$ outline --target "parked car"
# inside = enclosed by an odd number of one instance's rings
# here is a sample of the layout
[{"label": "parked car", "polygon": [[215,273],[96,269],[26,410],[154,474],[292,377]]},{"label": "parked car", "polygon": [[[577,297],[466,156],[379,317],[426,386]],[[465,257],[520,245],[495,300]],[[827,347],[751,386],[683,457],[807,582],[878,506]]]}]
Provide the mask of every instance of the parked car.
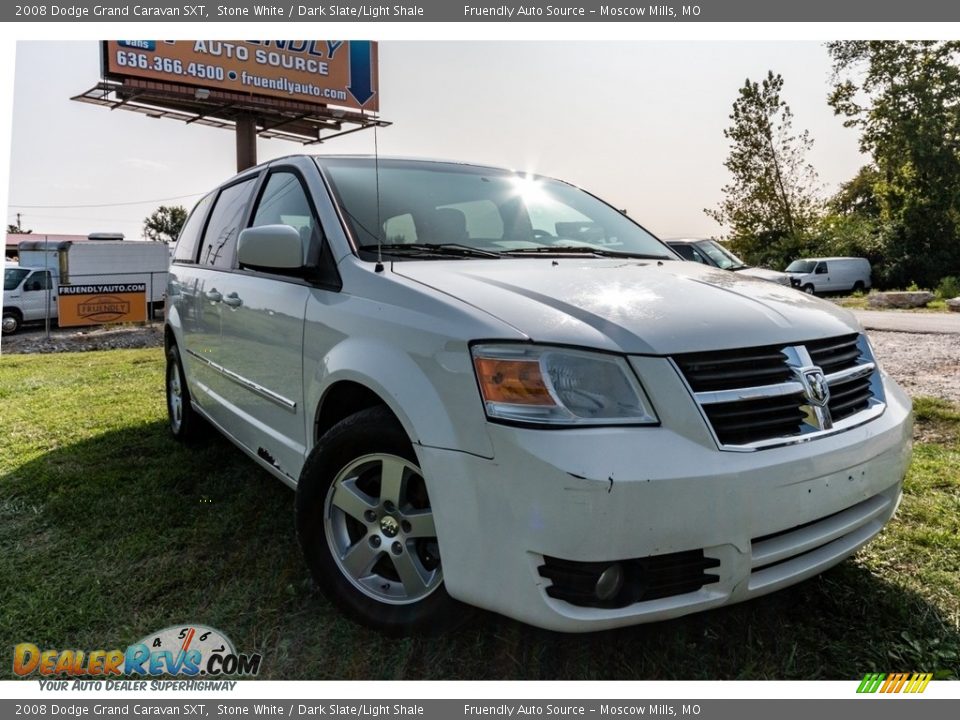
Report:
[{"label": "parked car", "polygon": [[780,286],[678,259],[668,247],[613,207],[564,182],[484,166],[380,158],[294,156],[246,170],[205,196],[192,211],[179,237],[170,273],[165,333],[169,425],[176,438],[194,440],[205,418],[260,466],[296,491],[296,528],[306,563],[323,592],[350,616],[388,633],[437,632],[463,619],[465,602],[555,631],[591,631],[668,618],[756,597],[813,576],[847,557],[875,536],[894,513],[911,455],[911,400],[880,370],[866,336],[848,311]]},{"label": "parked car", "polygon": [[784,273],[769,269],[749,266],[722,244],[712,239],[669,239],[665,242],[685,260],[697,262],[707,265],[778,283],[782,285],[791,286],[790,277]]},{"label": "parked car", "polygon": [[833,292],[863,291],[871,288],[871,267],[869,261],[863,258],[843,257],[796,259],[786,269],[792,284],[809,294]]}]

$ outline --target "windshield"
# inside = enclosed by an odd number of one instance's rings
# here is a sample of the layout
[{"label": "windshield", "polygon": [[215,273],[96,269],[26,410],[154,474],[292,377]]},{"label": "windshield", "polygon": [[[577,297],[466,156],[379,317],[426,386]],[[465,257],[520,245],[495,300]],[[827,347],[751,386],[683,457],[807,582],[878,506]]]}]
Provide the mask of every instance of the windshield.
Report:
[{"label": "windshield", "polygon": [[15,268],[5,269],[4,278],[4,291],[15,290],[30,271],[29,269]]},{"label": "windshield", "polygon": [[816,265],[816,261],[810,260],[796,260],[786,267],[785,272],[792,273],[800,273],[807,274],[813,272]]},{"label": "windshield", "polygon": [[[500,170],[447,163],[381,160],[377,171],[371,158],[324,158],[319,160],[329,179],[359,247],[372,250],[378,241],[396,251],[409,244],[420,248],[459,247],[483,251],[496,258],[503,252],[536,252],[565,249],[644,255],[673,260],[675,256],[659,241],[620,212],[584,192],[562,182]],[[483,254],[458,252],[460,257],[483,257]],[[379,211],[376,201],[379,184]]]},{"label": "windshield", "polygon": [[698,249],[708,256],[720,269],[731,270],[748,267],[742,260],[718,243],[712,240],[707,240],[697,243]]}]

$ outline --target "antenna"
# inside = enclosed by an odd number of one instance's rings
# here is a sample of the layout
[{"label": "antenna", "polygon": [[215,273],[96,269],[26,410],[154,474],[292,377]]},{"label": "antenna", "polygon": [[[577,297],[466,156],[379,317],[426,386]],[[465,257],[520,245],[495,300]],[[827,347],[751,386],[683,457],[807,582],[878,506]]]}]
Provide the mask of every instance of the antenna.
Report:
[{"label": "antenna", "polygon": [[379,165],[378,138],[377,129],[378,131],[378,122],[373,124],[374,136],[375,183],[376,187],[376,216],[377,222],[376,226],[377,250],[377,262],[375,266],[375,272],[379,273],[383,272],[384,268],[382,260],[382,241],[381,204],[380,198]]}]

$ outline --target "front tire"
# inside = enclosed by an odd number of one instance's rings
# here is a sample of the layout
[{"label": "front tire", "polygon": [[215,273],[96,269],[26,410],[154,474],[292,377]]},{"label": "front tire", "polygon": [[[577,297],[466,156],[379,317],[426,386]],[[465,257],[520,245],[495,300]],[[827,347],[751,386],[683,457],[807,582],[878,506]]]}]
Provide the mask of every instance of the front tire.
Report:
[{"label": "front tire", "polygon": [[407,435],[389,410],[383,406],[365,409],[339,422],[321,437],[307,459],[297,487],[296,518],[298,538],[310,572],[324,595],[346,614],[363,624],[390,635],[435,634],[459,624],[466,616],[465,607],[450,597],[444,588],[439,546],[425,481]]},{"label": "front tire", "polygon": [[815,293],[815,289],[813,285],[811,284],[807,284],[802,287],[803,292],[809,295],[814,295]]},{"label": "front tire", "polygon": [[22,324],[22,318],[18,312],[14,310],[9,311],[5,310],[2,316],[2,335],[10,335],[18,331]]}]

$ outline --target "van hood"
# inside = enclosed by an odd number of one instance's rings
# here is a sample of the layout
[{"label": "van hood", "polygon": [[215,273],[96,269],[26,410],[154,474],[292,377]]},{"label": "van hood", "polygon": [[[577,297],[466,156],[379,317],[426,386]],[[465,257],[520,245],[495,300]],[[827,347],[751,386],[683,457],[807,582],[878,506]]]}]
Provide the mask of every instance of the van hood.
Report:
[{"label": "van hood", "polygon": [[786,273],[764,268],[754,267],[746,267],[735,271],[745,276],[749,276],[790,286],[790,276]]},{"label": "van hood", "polygon": [[519,258],[493,260],[405,261],[392,263],[395,274],[446,294],[494,316],[534,342],[575,345],[631,353],[659,355],[798,342],[846,334],[861,330],[852,314],[832,304],[781,285],[689,262],[580,258]]}]

